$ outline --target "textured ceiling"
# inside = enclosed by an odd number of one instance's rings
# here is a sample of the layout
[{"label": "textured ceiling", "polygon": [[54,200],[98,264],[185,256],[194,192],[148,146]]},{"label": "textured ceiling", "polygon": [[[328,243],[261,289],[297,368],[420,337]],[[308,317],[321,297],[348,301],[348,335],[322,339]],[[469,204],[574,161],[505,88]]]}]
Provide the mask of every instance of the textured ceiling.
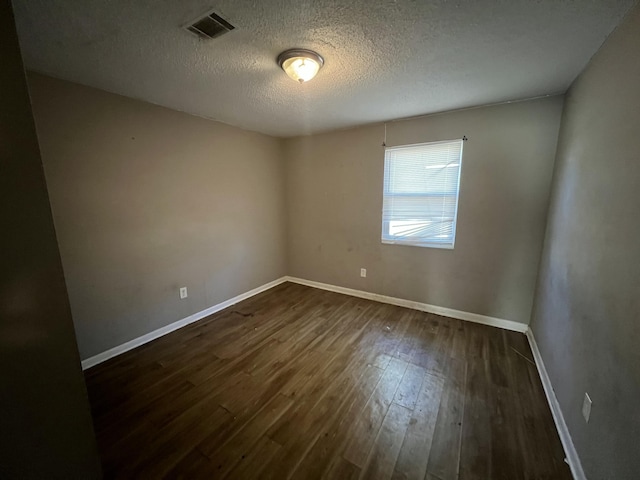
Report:
[{"label": "textured ceiling", "polygon": [[[478,0],[458,1],[436,0],[144,0],[13,0],[23,55],[28,69],[272,135],[289,136],[478,105],[564,92],[635,0]],[[292,47],[312,48],[325,57],[325,66],[314,80],[302,86],[293,82],[274,63],[279,52]],[[237,27],[232,32],[213,40],[203,41],[179,27],[212,8]]]}]

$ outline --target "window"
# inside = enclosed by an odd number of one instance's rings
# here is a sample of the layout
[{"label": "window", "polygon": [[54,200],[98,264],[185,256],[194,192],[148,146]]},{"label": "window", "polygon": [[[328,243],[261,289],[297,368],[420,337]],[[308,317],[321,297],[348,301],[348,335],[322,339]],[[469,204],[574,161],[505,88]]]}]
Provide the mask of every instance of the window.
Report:
[{"label": "window", "polygon": [[382,242],[387,243],[451,249],[454,247],[463,144],[463,140],[455,140],[385,148],[385,161],[382,222]]}]

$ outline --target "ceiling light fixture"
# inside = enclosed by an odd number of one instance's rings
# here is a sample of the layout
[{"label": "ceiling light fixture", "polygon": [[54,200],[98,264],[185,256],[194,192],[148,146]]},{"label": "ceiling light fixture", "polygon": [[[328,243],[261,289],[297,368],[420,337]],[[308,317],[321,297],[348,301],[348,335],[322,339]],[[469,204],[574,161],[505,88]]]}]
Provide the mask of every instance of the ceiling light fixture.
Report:
[{"label": "ceiling light fixture", "polygon": [[305,49],[292,49],[283,52],[279,55],[277,60],[278,64],[290,78],[301,83],[306,82],[314,78],[324,63],[324,59],[317,53],[313,51]]}]

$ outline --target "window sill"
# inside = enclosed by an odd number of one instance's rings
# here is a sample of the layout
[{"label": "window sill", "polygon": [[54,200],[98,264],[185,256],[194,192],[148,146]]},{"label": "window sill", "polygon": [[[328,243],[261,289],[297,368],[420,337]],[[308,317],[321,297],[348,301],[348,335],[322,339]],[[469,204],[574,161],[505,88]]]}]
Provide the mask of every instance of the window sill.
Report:
[{"label": "window sill", "polygon": [[424,243],[408,241],[396,240],[392,240],[382,239],[381,242],[383,244],[393,245],[410,246],[426,248],[430,248],[450,250],[454,250],[454,244],[446,244],[428,243]]}]

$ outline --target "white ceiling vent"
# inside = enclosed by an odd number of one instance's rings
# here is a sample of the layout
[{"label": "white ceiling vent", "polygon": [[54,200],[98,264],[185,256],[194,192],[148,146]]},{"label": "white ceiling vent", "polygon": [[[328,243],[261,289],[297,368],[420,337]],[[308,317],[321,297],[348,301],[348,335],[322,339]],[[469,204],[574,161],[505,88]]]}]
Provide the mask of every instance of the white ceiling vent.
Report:
[{"label": "white ceiling vent", "polygon": [[203,39],[212,39],[220,36],[234,29],[235,27],[214,12],[211,12],[191,22],[184,27],[185,29]]}]

